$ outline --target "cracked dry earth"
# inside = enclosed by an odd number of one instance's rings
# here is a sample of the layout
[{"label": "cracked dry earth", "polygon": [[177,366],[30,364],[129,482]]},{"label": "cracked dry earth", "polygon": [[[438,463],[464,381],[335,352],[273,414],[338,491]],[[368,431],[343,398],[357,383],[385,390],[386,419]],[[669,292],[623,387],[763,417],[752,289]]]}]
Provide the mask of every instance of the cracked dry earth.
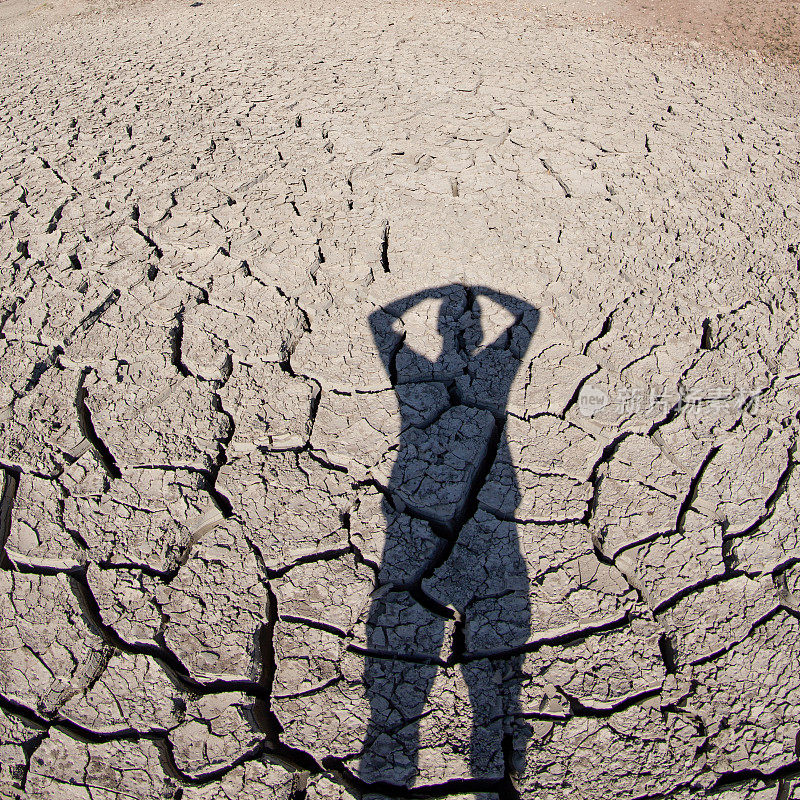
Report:
[{"label": "cracked dry earth", "polygon": [[800,475],[798,471],[800,156],[797,71],[636,40],[620,32],[514,8],[424,3],[167,2],[106,8],[2,35],[0,130],[2,560],[0,574],[0,795],[5,798],[232,800],[236,798],[696,798],[790,800],[800,770]]}]

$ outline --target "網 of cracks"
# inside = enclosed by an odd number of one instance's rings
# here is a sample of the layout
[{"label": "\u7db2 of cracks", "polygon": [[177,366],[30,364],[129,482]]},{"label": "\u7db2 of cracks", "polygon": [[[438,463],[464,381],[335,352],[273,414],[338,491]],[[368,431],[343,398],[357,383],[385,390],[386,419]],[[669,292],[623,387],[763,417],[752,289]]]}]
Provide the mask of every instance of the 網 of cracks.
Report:
[{"label": "\u7db2 of cracks", "polygon": [[278,602],[271,587],[267,582],[267,598],[266,621],[259,630],[257,649],[261,664],[261,672],[258,683],[262,693],[256,698],[253,708],[253,715],[256,722],[265,735],[265,744],[269,752],[297,770],[314,773],[320,771],[320,767],[312,757],[303,751],[284,744],[280,738],[284,728],[272,709],[273,684],[277,670],[277,663],[274,645],[274,632],[278,617]]},{"label": "\u7db2 of cracks", "polygon": [[787,490],[793,473],[797,466],[797,441],[793,441],[787,452],[787,463],[778,479],[775,489],[764,502],[765,511],[750,525],[743,531],[728,534],[723,536],[724,545],[728,550],[728,558],[734,563],[736,559],[735,552],[735,542],[759,530],[774,514],[779,500]]},{"label": "\u7db2 of cracks", "polygon": [[56,365],[59,358],[74,341],[77,335],[87,333],[104,313],[118,301],[121,295],[120,290],[116,289],[111,291],[101,303],[84,317],[64,338],[62,343],[54,346],[45,358],[38,362],[24,389],[25,392],[30,392],[36,387],[46,371]]},{"label": "\u7db2 of cracks", "polygon": [[[85,566],[61,571],[66,572],[73,592],[77,598],[84,617],[91,630],[96,631],[104,641],[108,656],[115,650],[137,655],[144,655],[156,661],[178,689],[188,694],[203,695],[231,692],[238,692],[254,698],[254,717],[266,735],[263,741],[223,767],[197,775],[190,775],[178,768],[168,730],[156,729],[141,731],[130,728],[109,732],[97,732],[63,717],[57,712],[45,715],[0,694],[0,710],[43,732],[38,738],[44,738],[51,728],[84,742],[100,743],[112,741],[148,740],[156,747],[165,773],[183,785],[201,785],[215,781],[245,762],[267,756],[299,775],[298,786],[304,783],[306,774],[323,772],[321,766],[308,754],[285,745],[280,740],[280,724],[270,710],[270,692],[276,666],[272,640],[277,608],[274,596],[270,591],[270,604],[267,621],[259,635],[258,649],[262,664],[262,672],[259,681],[214,680],[203,683],[192,678],[180,660],[166,645],[162,636],[156,636],[157,644],[131,644],[125,641],[108,625],[103,622],[101,612],[88,584]],[[1,520],[6,524],[17,481],[17,475],[6,471]]]},{"label": "\u7db2 of cracks", "polygon": [[29,763],[39,743],[45,739],[50,730],[56,730],[78,741],[97,744],[124,741],[150,741],[156,749],[164,772],[180,784],[188,786],[198,786],[217,781],[240,765],[265,755],[270,755],[290,769],[303,769],[291,761],[273,753],[263,744],[257,745],[222,767],[199,774],[191,775],[180,769],[175,758],[173,745],[169,738],[169,730],[157,728],[144,731],[139,731],[131,728],[110,732],[98,732],[61,717],[48,718],[10,698],[0,695],[0,710],[11,716],[21,720],[28,726],[43,732],[32,739],[27,748],[31,752],[25,752]]},{"label": "\u7db2 of cracks", "polygon": [[128,654],[149,656],[158,662],[173,682],[187,692],[203,695],[227,691],[239,691],[249,696],[258,697],[264,695],[261,687],[253,681],[216,679],[204,683],[191,677],[188,670],[176,655],[168,648],[161,635],[156,635],[156,644],[141,643],[133,644],[126,641],[109,625],[104,622],[101,611],[88,583],[85,566],[71,569],[68,573],[71,588],[78,601],[87,623],[97,632],[106,644]]},{"label": "\u7db2 of cracks", "polygon": [[[402,788],[387,782],[365,782],[352,771],[341,757],[328,756],[322,759],[322,766],[341,784],[357,794],[367,793],[395,800],[437,800],[457,795],[480,795],[484,793],[496,793],[501,800],[519,800],[520,796],[514,782],[514,770],[508,767],[502,779],[456,778],[409,789]],[[511,735],[507,735],[503,741],[503,752],[507,765],[513,756],[513,743]]]}]

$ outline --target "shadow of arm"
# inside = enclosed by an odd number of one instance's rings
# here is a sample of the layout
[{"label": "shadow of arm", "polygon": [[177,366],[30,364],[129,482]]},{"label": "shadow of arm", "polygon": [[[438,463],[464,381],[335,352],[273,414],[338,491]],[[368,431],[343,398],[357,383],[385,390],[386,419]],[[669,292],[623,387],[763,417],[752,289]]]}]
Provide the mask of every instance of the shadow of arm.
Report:
[{"label": "shadow of arm", "polygon": [[[442,299],[444,303],[450,301],[453,291],[460,291],[463,295],[464,289],[461,285],[452,285],[426,289],[396,300],[371,313],[369,317],[370,326],[375,343],[385,367],[393,382],[396,382],[395,365],[395,357],[403,344],[405,337],[405,332],[398,333],[393,326],[394,320],[400,320],[403,314],[428,299]],[[411,375],[421,376],[430,373],[434,363],[407,345],[405,349],[405,358],[404,371]]]},{"label": "shadow of arm", "polygon": [[537,308],[523,299],[484,287],[474,287],[473,292],[476,297],[485,297],[508,311],[514,315],[514,321],[491,343],[486,348],[496,347],[506,335],[513,332],[513,344],[518,353],[519,358],[523,358],[538,324],[539,312]]}]

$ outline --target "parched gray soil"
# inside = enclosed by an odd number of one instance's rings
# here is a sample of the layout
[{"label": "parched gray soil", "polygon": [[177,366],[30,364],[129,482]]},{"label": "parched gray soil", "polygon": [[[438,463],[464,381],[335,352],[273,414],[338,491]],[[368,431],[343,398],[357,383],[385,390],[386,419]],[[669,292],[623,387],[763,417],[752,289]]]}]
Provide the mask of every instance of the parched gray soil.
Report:
[{"label": "parched gray soil", "polygon": [[800,397],[800,88],[797,71],[744,57],[642,40],[620,29],[534,8],[432,2],[299,3],[240,0],[25,7],[9,0],[0,9],[0,466],[0,797],[45,800],[335,800],[424,797],[493,800],[641,798],[789,800],[800,795],[800,472],[797,468]]}]

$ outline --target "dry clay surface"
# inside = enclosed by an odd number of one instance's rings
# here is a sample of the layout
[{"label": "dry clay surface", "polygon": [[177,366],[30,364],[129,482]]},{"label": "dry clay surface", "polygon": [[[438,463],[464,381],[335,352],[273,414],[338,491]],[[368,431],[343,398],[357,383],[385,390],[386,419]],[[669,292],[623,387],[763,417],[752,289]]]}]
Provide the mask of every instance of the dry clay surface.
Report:
[{"label": "dry clay surface", "polygon": [[0,796],[77,800],[438,797],[505,798],[706,797],[784,800],[796,796],[800,695],[800,476],[798,461],[800,170],[797,73],[638,43],[620,34],[477,7],[387,3],[294,5],[212,1],[132,5],[4,34],[0,62],[0,448],[3,474],[0,589]]}]

